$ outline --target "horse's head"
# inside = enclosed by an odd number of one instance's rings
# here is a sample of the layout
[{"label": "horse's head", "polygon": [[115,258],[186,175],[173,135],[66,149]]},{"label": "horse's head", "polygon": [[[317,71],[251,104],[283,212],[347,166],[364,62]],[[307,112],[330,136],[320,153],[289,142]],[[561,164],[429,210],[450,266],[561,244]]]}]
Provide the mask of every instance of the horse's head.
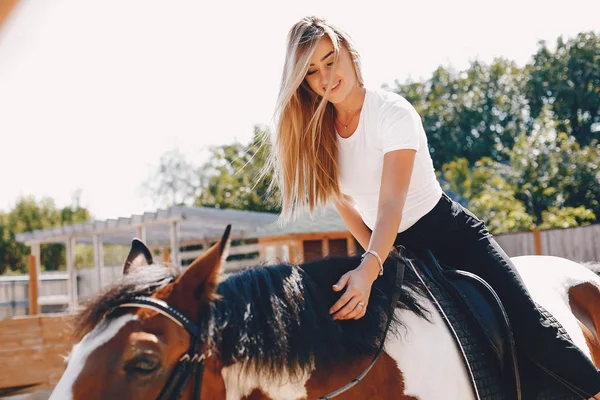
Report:
[{"label": "horse's head", "polygon": [[[156,399],[166,385],[173,380],[175,367],[189,349],[191,336],[180,319],[152,307],[127,306],[128,300],[140,295],[159,300],[157,304],[166,304],[186,317],[196,326],[202,310],[208,308],[214,297],[221,263],[226,257],[229,240],[230,227],[227,227],[222,239],[197,259],[180,275],[172,265],[154,264],[150,250],[141,242],[135,239],[123,269],[123,281],[90,303],[75,322],[80,340],[73,348],[67,360],[66,369],[50,399],[68,400],[117,399]],[[225,398],[224,385],[218,378],[219,363],[210,355],[205,361],[204,379],[202,387],[203,399]],[[188,385],[182,397],[190,399],[194,385]],[[198,352],[202,353],[203,343],[198,343]]]}]

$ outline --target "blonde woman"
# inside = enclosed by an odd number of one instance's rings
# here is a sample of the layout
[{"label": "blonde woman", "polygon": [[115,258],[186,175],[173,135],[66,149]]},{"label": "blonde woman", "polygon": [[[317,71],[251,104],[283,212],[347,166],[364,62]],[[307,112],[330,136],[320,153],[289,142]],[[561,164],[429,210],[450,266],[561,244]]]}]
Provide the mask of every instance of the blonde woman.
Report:
[{"label": "blonde woman", "polygon": [[404,98],[394,93],[367,88],[363,83],[360,57],[350,37],[340,29],[317,17],[305,17],[292,27],[288,36],[287,51],[276,116],[277,125],[272,141],[272,164],[282,196],[283,218],[292,217],[299,210],[307,206],[312,212],[317,206],[333,202],[349,230],[366,251],[358,268],[344,275],[332,290],[345,291],[330,311],[334,319],[358,319],[365,315],[372,284],[383,271],[381,262],[395,243],[409,247],[426,245],[445,264],[472,271],[491,283],[503,301],[514,326],[516,341],[530,350],[533,357],[549,370],[591,395],[600,391],[600,377],[597,369],[579,350],[557,332],[556,328],[540,322],[544,320],[523,284],[511,261],[494,240],[480,220],[443,192],[436,178],[420,116]]}]

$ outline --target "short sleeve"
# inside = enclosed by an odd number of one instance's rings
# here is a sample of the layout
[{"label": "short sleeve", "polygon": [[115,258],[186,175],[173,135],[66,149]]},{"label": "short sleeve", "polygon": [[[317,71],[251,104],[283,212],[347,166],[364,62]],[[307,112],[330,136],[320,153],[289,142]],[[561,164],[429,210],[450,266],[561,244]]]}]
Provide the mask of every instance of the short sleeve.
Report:
[{"label": "short sleeve", "polygon": [[408,101],[402,99],[386,105],[382,117],[381,129],[382,147],[384,153],[396,150],[409,149],[419,150],[420,141],[420,137],[424,132],[420,116]]}]

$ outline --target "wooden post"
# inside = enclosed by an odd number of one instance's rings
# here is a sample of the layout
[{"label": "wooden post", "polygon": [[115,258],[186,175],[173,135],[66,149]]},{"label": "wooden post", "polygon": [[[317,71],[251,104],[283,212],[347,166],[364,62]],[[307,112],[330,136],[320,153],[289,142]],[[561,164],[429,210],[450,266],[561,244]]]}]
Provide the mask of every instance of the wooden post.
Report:
[{"label": "wooden post", "polygon": [[329,255],[330,251],[330,245],[329,240],[330,239],[326,238],[322,240],[322,257],[326,257]]},{"label": "wooden post", "polygon": [[69,307],[72,311],[76,307],[77,303],[78,294],[77,293],[77,275],[75,267],[75,245],[76,243],[75,238],[71,237],[66,240],[66,262],[68,278],[68,287],[69,303]]},{"label": "wooden post", "polygon": [[162,252],[162,260],[163,262],[168,263],[170,260],[170,252],[168,248],[164,248]]},{"label": "wooden post", "polygon": [[349,235],[351,236],[347,237],[347,251],[349,256],[355,256],[356,254],[357,249],[356,248],[356,244],[353,236]]},{"label": "wooden post", "polygon": [[140,225],[137,230],[138,238],[144,243],[146,243],[146,228],[144,225]]},{"label": "wooden post", "polygon": [[538,255],[542,255],[541,233],[539,229],[534,229],[533,232],[534,244],[535,254]]},{"label": "wooden post", "polygon": [[171,262],[177,266],[180,266],[179,259],[179,222],[172,222],[170,228],[170,242]]},{"label": "wooden post", "polygon": [[103,241],[101,236],[97,234],[93,236],[94,256],[94,260],[97,278],[97,289],[100,290],[103,286],[103,280],[102,275],[104,264]]},{"label": "wooden post", "polygon": [[36,257],[33,255],[29,255],[27,259],[28,259],[29,285],[29,315],[36,315],[40,313],[38,301],[39,296],[38,279],[38,271],[36,263]]}]

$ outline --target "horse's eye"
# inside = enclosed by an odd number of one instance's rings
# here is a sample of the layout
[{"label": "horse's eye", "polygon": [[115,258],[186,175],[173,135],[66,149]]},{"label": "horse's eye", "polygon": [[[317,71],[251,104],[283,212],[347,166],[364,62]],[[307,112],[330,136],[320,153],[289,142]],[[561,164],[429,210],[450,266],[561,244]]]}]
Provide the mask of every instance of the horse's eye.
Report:
[{"label": "horse's eye", "polygon": [[160,366],[160,362],[158,358],[153,356],[145,355],[132,360],[125,367],[126,371],[131,374],[148,375],[156,371]]}]

